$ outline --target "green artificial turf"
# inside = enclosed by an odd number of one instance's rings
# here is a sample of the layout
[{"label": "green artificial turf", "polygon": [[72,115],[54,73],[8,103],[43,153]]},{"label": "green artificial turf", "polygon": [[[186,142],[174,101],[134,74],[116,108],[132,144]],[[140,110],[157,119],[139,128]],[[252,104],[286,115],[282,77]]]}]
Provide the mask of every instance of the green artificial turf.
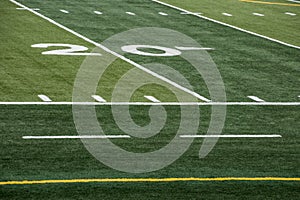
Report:
[{"label": "green artificial turf", "polygon": [[[264,2],[273,2],[297,5],[295,6],[260,4],[247,2],[243,2],[238,0],[216,0],[212,1],[208,0],[203,0],[199,1],[193,0],[163,0],[162,2],[168,3],[193,12],[201,12],[203,16],[207,17],[236,26],[240,28],[273,38],[293,45],[300,46],[300,39],[298,35],[300,28],[299,20],[300,12],[300,8],[299,3],[290,2],[285,0],[258,0]],[[262,17],[253,15],[252,13],[259,13],[265,15]],[[297,14],[295,16],[285,15],[286,12]],[[225,16],[221,13],[228,13],[232,15],[232,17]]]},{"label": "green artificial turf", "polygon": [[[208,156],[199,160],[199,152],[203,139],[195,139],[190,148],[175,162],[163,169],[149,173],[134,174],[117,171],[106,166],[100,162],[89,153],[80,140],[24,140],[21,136],[32,135],[78,135],[74,123],[72,106],[60,105],[0,105],[1,114],[0,119],[0,181],[93,178],[155,178],[178,177],[299,177],[299,106],[228,106],[223,134],[280,134],[283,138],[234,138],[220,139]],[[134,0],[98,1],[94,0],[74,1],[53,0],[49,1],[19,0],[30,8],[40,8],[39,12],[69,28],[99,43],[113,35],[133,28],[150,27],[168,28],[182,33],[194,39],[204,47],[210,47],[216,49],[208,52],[216,64],[224,82],[228,101],[252,101],[246,96],[254,95],[271,102],[299,102],[299,50],[288,47],[189,15],[181,15],[179,11],[145,0]],[[16,10],[17,6],[7,1],[0,1],[0,68],[0,101],[20,102],[39,101],[38,94],[45,94],[55,101],[71,101],[75,77],[85,57],[77,56],[53,56],[40,54],[47,49],[31,48],[31,44],[44,43],[66,43],[87,46],[91,52],[94,46],[75,36],[24,10]],[[278,181],[257,182],[239,181],[226,182],[182,182],[160,183],[88,183],[32,185],[12,185],[0,186],[0,199],[171,199],[296,199],[299,194],[299,183],[295,181],[288,182]],[[180,115],[178,106],[164,106],[167,112],[167,123],[158,135],[145,139],[137,138],[112,140],[114,144],[133,152],[147,152],[159,149],[168,144],[177,132]],[[159,63],[167,65],[184,75],[198,94],[211,98],[203,79],[191,65],[178,56],[165,58],[139,56],[126,53],[126,57],[140,64]],[[131,96],[130,101],[147,101],[143,95],[152,95],[164,102],[177,101],[174,91],[189,97],[186,93],[173,88],[143,71],[139,70],[135,72],[139,80],[126,79],[123,87],[130,86],[134,81],[149,80],[155,82],[141,87]],[[99,82],[96,93],[111,102],[116,83],[135,67],[117,58],[107,69]],[[106,134],[124,134],[113,118],[111,106],[96,106],[96,113],[99,122]],[[150,106],[130,106],[130,113],[135,123],[143,127],[150,123],[149,112]],[[211,106],[200,106],[200,123],[197,134],[206,134],[210,120]],[[214,0],[215,7],[208,8],[212,16],[219,12],[221,3]],[[167,74],[148,65],[150,69],[172,80],[174,73]],[[286,23],[279,23],[274,32],[287,31]],[[241,10],[239,6],[245,3],[232,2],[230,9]],[[292,41],[297,41],[295,26],[290,29],[293,33],[289,36]],[[190,3],[173,2],[189,10]],[[195,11],[199,10],[197,5],[206,1],[193,1]],[[121,99],[128,93],[125,88],[117,97]],[[100,10],[104,15],[94,15],[93,10]],[[135,12],[136,16],[126,15],[126,11]],[[157,12],[166,12],[169,16],[161,16]],[[272,13],[280,12],[274,5]],[[68,10],[69,14],[61,13],[60,9]],[[252,24],[243,23],[251,30]],[[251,6],[257,6],[249,3],[247,9],[251,10]],[[159,53],[148,48],[148,52]],[[96,50],[104,55],[103,49]],[[189,121],[191,115],[184,118]],[[58,48],[46,48],[52,50]]]},{"label": "green artificial turf", "polygon": [[[120,172],[109,168],[98,161],[85,149],[80,140],[22,140],[23,135],[77,135],[73,122],[71,106],[1,106],[2,113],[0,122],[5,125],[1,127],[1,181],[18,180],[76,179],[81,178],[103,178],[180,177],[297,177],[299,173],[297,162],[299,155],[299,149],[297,145],[299,141],[299,135],[294,131],[300,128],[295,117],[300,112],[298,107],[286,107],[260,106],[244,107],[234,106],[228,108],[227,122],[224,130],[225,134],[249,134],[253,133],[268,134],[273,133],[282,134],[283,138],[249,139],[221,139],[210,154],[204,159],[198,159],[198,153],[203,139],[196,139],[188,151],[179,159],[171,165],[161,170],[149,173],[135,174]],[[172,183],[168,184],[154,183],[135,184],[131,183],[102,184],[98,183],[90,184],[95,191],[91,190],[89,195],[92,199],[101,195],[108,199],[112,188],[119,189],[119,193],[113,195],[125,197],[128,190],[132,190],[134,196],[141,198],[155,193],[166,198],[189,198],[191,194],[187,194],[182,191],[190,191],[194,194],[194,198],[206,197],[211,198],[218,195],[225,197],[233,195],[238,199],[245,195],[250,198],[269,197],[293,199],[297,194],[297,182],[286,183],[270,182],[220,182],[204,183],[188,182],[186,183]],[[9,198],[13,191],[17,191],[15,198],[23,197],[44,198],[52,191],[51,198],[66,198],[70,195],[75,198],[84,198],[85,193],[77,187],[88,187],[81,184],[55,184],[46,186],[1,186],[2,198]],[[170,121],[159,135],[148,139],[118,139],[113,142],[130,151],[142,152],[146,149],[150,151],[157,147],[163,147],[177,127],[172,125],[176,118],[178,107],[167,106]],[[111,110],[109,106],[101,106],[96,109],[103,128],[111,133],[118,132],[118,127],[112,123]],[[199,133],[205,131],[209,117],[206,113],[210,107],[204,107],[200,109],[203,113]],[[132,112],[132,116],[139,124],[146,120],[140,116],[147,116],[147,112],[136,108]],[[231,194],[225,194],[229,187],[233,187],[236,191]],[[29,187],[29,193],[22,195],[19,191]],[[62,195],[63,190],[70,190],[74,192]],[[170,188],[181,188],[178,192]],[[224,192],[215,191],[216,187]],[[145,194],[145,187],[150,192]],[[266,185],[266,188],[261,188],[261,185]],[[41,192],[39,188],[45,188]],[[282,190],[287,190],[283,194]]]}]

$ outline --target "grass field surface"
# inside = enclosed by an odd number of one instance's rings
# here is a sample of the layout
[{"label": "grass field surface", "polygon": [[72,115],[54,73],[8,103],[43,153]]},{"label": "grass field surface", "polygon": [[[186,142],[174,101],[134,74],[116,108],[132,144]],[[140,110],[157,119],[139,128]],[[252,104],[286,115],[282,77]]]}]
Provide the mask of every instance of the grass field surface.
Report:
[{"label": "grass field surface", "polygon": [[[299,194],[299,128],[299,102],[300,64],[299,49],[294,48],[188,14],[153,1],[142,0],[128,1],[120,0],[108,1],[85,0],[81,1],[44,0],[20,0],[14,3],[6,0],[0,2],[0,65],[2,69],[0,73],[0,145],[0,199],[226,199],[296,199]],[[205,80],[188,61],[179,56],[160,57],[146,56],[123,52],[124,57],[112,55],[100,43],[118,53],[123,50],[110,47],[107,39],[121,32],[144,27],[164,28],[179,32],[191,38],[205,48],[210,48],[207,53],[215,63],[224,83],[227,102],[235,102],[243,105],[228,105],[226,109],[226,120],[221,135],[277,135],[281,137],[243,138],[220,138],[214,148],[205,158],[199,159],[199,150],[206,138],[195,138],[188,149],[179,159],[162,169],[146,173],[127,173],[113,169],[100,162],[88,150],[85,139],[23,139],[24,136],[78,136],[78,127],[76,123],[76,109],[70,104],[74,99],[74,83],[79,71],[89,58],[99,62],[105,58],[113,58],[97,85],[94,93],[109,103],[118,100],[126,104],[120,105],[108,105],[99,103],[95,108],[95,116],[105,133],[112,135],[128,134],[116,123],[115,114],[122,116],[127,107],[132,119],[139,127],[147,127],[152,121],[151,112],[155,104],[153,97],[165,104],[180,102],[176,95],[184,96],[184,100],[202,104],[190,106],[200,110],[199,125],[195,127],[198,135],[205,135],[210,129],[211,116],[214,110],[225,106],[207,104],[205,100],[193,97],[192,91],[206,98],[215,100]],[[204,1],[186,0],[182,1],[164,0],[163,2],[194,12],[201,12],[205,16],[294,45],[299,45],[299,7],[236,1]],[[174,139],[182,119],[179,105],[163,105],[167,114],[165,124],[159,133],[148,138],[136,137],[112,139],[112,143],[127,151],[137,153],[156,152]],[[62,44],[69,44],[87,47],[79,53],[97,53],[103,56],[88,56],[48,55],[42,52],[66,49]],[[141,86],[127,99],[129,88],[139,82],[146,80],[152,83]],[[88,110],[95,101],[88,90],[84,99]],[[172,73],[147,63],[159,63],[172,68],[176,73]],[[177,72],[184,76],[192,88],[176,81]],[[174,45],[180,39],[171,37],[160,46]],[[189,127],[194,127],[192,111],[184,120]],[[121,78],[123,89],[114,97],[114,89]],[[151,54],[159,54],[164,51],[153,48],[143,50]],[[41,94],[50,98],[52,102],[39,105],[42,101]],[[294,2],[280,0],[260,2],[275,2],[299,5]],[[158,39],[146,45],[155,45],[165,35],[156,35]],[[53,44],[46,48],[37,48],[38,44]],[[85,72],[93,78],[93,66]],[[134,71],[135,79],[124,76]],[[264,17],[254,16],[252,12],[263,13]],[[125,163],[130,157],[118,157]],[[266,105],[254,101],[261,98]],[[33,10],[28,11],[17,2]],[[175,151],[164,156],[173,157]],[[284,13],[286,12],[295,13],[295,17]],[[181,138],[182,143],[188,142],[187,138]],[[223,15],[224,12],[232,14],[231,17]],[[139,104],[127,106],[128,102]]]},{"label": "grass field surface", "polygon": [[[283,0],[257,0],[253,1],[241,0],[243,1],[235,0],[229,0],[225,1],[219,0],[214,1],[204,0],[199,1],[189,0],[185,0],[181,1],[177,0],[164,0],[163,2],[169,3],[192,12],[201,13],[201,15],[214,19],[251,31],[292,44],[299,46],[300,44],[300,40],[297,33],[299,32],[299,23],[300,7],[299,3]],[[264,16],[252,14],[255,13],[261,14]],[[223,13],[231,14],[229,16]]]}]

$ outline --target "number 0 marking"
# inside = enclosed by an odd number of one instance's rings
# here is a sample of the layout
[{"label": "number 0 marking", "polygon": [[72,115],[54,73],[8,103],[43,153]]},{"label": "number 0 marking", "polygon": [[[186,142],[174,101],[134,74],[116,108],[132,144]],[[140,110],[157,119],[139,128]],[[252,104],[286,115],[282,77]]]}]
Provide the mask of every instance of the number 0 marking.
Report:
[{"label": "number 0 marking", "polygon": [[[192,47],[179,47],[175,46],[176,49],[165,47],[160,46],[144,45],[127,45],[120,48],[125,52],[139,55],[146,56],[166,57],[169,56],[177,56],[181,54],[182,52],[180,51],[193,51],[202,50],[206,51],[211,50],[215,50],[212,48]],[[164,52],[165,53],[151,53],[143,51],[141,50],[146,48],[160,50]]]},{"label": "number 0 marking", "polygon": [[101,54],[99,53],[83,53],[83,51],[87,51],[88,49],[88,48],[83,46],[77,45],[68,44],[50,43],[42,43],[38,44],[35,44],[30,47],[36,48],[40,48],[57,47],[68,47],[67,49],[63,49],[47,51],[42,52],[42,55],[58,55],[75,56],[101,56]]},{"label": "number 0 marking", "polygon": [[[128,46],[123,46],[121,49],[125,52],[139,55],[146,56],[154,56],[158,57],[171,56],[177,56],[181,54],[181,52],[175,49],[164,47],[159,46],[145,45],[126,45]],[[141,50],[146,48],[160,50],[164,52],[165,53],[149,53]]]}]

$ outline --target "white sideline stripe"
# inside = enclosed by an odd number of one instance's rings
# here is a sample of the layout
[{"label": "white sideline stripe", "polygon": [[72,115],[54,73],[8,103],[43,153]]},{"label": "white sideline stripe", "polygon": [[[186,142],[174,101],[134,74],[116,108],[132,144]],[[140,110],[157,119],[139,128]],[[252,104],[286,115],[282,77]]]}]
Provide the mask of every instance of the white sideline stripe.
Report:
[{"label": "white sideline stripe", "polygon": [[287,1],[298,3],[300,3],[300,1],[296,0],[289,0]]},{"label": "white sideline stripe", "polygon": [[[31,10],[36,10],[37,11],[41,9],[37,8],[28,8]],[[15,8],[18,10],[28,10],[25,8]]]},{"label": "white sideline stripe", "polygon": [[103,13],[99,11],[94,11],[94,13],[98,15],[102,15]]},{"label": "white sideline stripe", "polygon": [[159,12],[160,15],[164,16],[168,16],[168,14],[163,12]]},{"label": "white sideline stripe", "polygon": [[52,102],[52,101],[48,96],[41,94],[37,96],[43,101],[46,102]]},{"label": "white sideline stripe", "polygon": [[108,105],[106,106],[118,105],[122,106],[123,105],[137,105],[144,106],[142,105],[149,106],[155,105],[170,106],[196,106],[194,105],[203,106],[300,106],[300,102],[206,102],[208,103],[202,102],[162,102],[158,103],[150,102],[107,102],[103,103],[97,102],[0,102],[0,105],[88,105],[95,106]]},{"label": "white sideline stripe", "polygon": [[14,3],[19,6],[25,8],[29,11],[38,16],[59,27],[88,42],[96,46],[113,55],[131,64],[141,70],[165,82],[189,94],[205,102],[210,102],[210,100],[202,96],[197,93],[182,86],[158,74],[146,68],[139,64],[138,64],[131,60],[117,53],[98,43],[66,27],[47,17],[35,11],[31,10],[27,7],[20,3],[15,1],[16,0],[9,0],[13,3]]},{"label": "white sideline stripe", "polygon": [[265,102],[265,101],[259,98],[260,97],[252,96],[246,96],[249,98],[257,102]]},{"label": "white sideline stripe", "polygon": [[256,13],[252,13],[253,15],[258,16],[264,16],[264,14]]},{"label": "white sideline stripe", "polygon": [[181,138],[280,138],[283,136],[279,135],[180,135]]},{"label": "white sideline stripe", "polygon": [[213,48],[208,48],[194,47],[181,47],[175,46],[176,49],[184,51],[195,50],[216,50]]},{"label": "white sideline stripe", "polygon": [[289,12],[285,12],[286,15],[295,16],[297,15],[294,13]]},{"label": "white sideline stripe", "polygon": [[26,139],[113,139],[126,138],[130,138],[130,136],[128,135],[96,135],[80,135],[76,136],[24,136],[21,138]]},{"label": "white sideline stripe", "polygon": [[136,14],[132,12],[126,12],[126,14],[130,15],[135,16]]},{"label": "white sideline stripe", "polygon": [[106,103],[106,100],[100,96],[98,95],[92,95],[91,97],[95,99],[96,101],[104,103],[105,101]]},{"label": "white sideline stripe", "polygon": [[69,11],[61,9],[60,11],[67,14],[69,13]]},{"label": "white sideline stripe", "polygon": [[145,95],[144,97],[149,100],[156,103],[160,103],[160,101],[156,98],[152,96],[147,96]]},{"label": "white sideline stripe", "polygon": [[200,18],[205,19],[209,21],[223,25],[246,33],[272,41],[286,46],[298,49],[300,49],[300,46],[293,45],[282,41],[265,36],[257,33],[240,28],[223,22],[221,22],[217,20],[197,14],[190,12],[186,10],[170,4],[162,2],[158,0],[152,0],[152,1],[168,7],[181,11],[186,13],[190,13],[190,14]]},{"label": "white sideline stripe", "polygon": [[221,13],[225,16],[230,16],[231,18],[232,14],[226,13],[225,13]]}]

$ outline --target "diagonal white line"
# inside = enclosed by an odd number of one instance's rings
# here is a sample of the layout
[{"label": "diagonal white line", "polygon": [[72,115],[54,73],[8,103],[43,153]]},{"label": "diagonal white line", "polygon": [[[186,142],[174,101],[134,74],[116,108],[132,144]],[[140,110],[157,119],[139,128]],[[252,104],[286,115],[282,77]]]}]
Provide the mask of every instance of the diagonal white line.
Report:
[{"label": "diagonal white line", "polygon": [[264,100],[256,96],[246,96],[249,98],[257,102],[266,102]]},{"label": "diagonal white line", "polygon": [[145,95],[144,97],[150,101],[156,103],[160,103],[160,101],[156,98],[153,96],[149,96]]},{"label": "diagonal white line", "polygon": [[168,7],[181,11],[181,12],[190,13],[190,14],[203,19],[226,26],[240,31],[243,32],[253,35],[269,40],[286,46],[298,49],[300,49],[300,46],[298,46],[286,43],[282,41],[265,36],[260,34],[243,29],[220,21],[212,19],[208,17],[203,16],[186,10],[170,4],[162,2],[158,0],[152,0],[152,1]]},{"label": "diagonal white line", "polygon": [[106,102],[106,100],[100,96],[98,95],[92,95],[92,98],[99,102],[103,102],[102,103]]},{"label": "diagonal white line", "polygon": [[52,101],[48,96],[41,94],[37,96],[43,101],[46,102],[51,102]]},{"label": "diagonal white line", "polygon": [[197,93],[182,86],[176,83],[171,80],[164,77],[158,74],[127,58],[113,51],[102,45],[70,29],[47,17],[37,12],[14,0],[9,0],[13,3],[17,5],[26,9],[36,15],[59,27],[88,42],[96,46],[113,55],[131,64],[141,70],[165,82],[189,94],[201,100],[202,101],[209,102],[210,100],[202,96]]}]

